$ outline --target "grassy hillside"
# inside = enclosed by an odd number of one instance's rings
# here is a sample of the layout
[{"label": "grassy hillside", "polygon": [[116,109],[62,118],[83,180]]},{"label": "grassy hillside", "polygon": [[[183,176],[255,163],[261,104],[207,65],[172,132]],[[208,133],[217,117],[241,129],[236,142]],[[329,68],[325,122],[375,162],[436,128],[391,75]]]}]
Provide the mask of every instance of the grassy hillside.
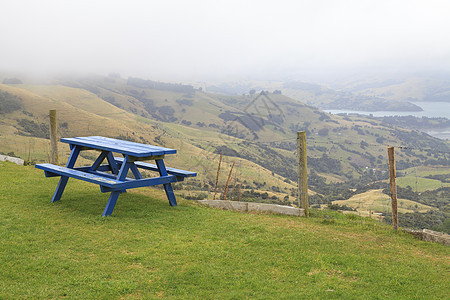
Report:
[{"label": "grassy hillside", "polygon": [[346,216],[329,212],[314,212],[314,217],[309,219],[283,216],[248,214],[205,208],[179,198],[179,206],[170,208],[160,189],[137,189],[121,196],[112,217],[104,218],[100,216],[107,199],[94,184],[71,180],[61,201],[55,204],[49,203],[58,178],[45,178],[43,173],[30,166],[22,167],[7,163],[0,164],[0,298],[127,298],[279,298],[284,299],[337,298],[341,299],[380,298],[446,298],[450,287],[448,276],[449,266],[449,249],[443,245],[424,242],[402,233],[394,234],[390,228],[369,219],[360,220],[357,216]]},{"label": "grassy hillside", "polygon": [[[445,150],[449,147],[444,145],[440,141],[418,133],[410,135],[411,131],[404,131],[386,126],[380,122],[359,117],[351,117],[345,118],[329,115],[304,104],[308,99],[301,98],[299,102],[282,95],[272,93],[261,96],[222,96],[215,94],[209,94],[199,91],[193,91],[189,94],[158,90],[130,85],[123,79],[88,78],[84,79],[72,80],[70,84],[90,90],[96,93],[99,97],[120,107],[126,107],[124,103],[117,103],[117,94],[127,98],[128,103],[133,103],[133,107],[129,105],[124,109],[140,114],[149,119],[171,119],[170,124],[186,125],[178,130],[182,130],[181,134],[176,137],[180,138],[186,133],[183,128],[187,127],[201,130],[193,137],[188,137],[204,147],[211,144],[211,138],[206,131],[223,133],[217,136],[221,143],[240,151],[238,143],[244,140],[260,143],[267,143],[284,139],[295,139],[295,131],[300,130],[307,130],[309,141],[315,140],[310,148],[310,155],[320,156],[324,152],[333,152],[346,159],[357,152],[359,157],[353,157],[358,165],[371,164],[373,159],[386,151],[382,146],[401,143],[407,145],[417,141],[428,142],[428,146]],[[268,146],[292,150],[295,150],[295,141],[281,143],[272,143]],[[378,150],[370,147],[361,148],[361,141],[371,144],[380,144]],[[168,107],[173,109],[166,109],[165,115],[161,117],[161,111]],[[338,147],[332,143],[345,145],[345,149]],[[207,134],[207,139],[201,139],[203,134]],[[425,150],[414,155],[420,154],[425,155]],[[142,112],[142,106],[147,109]]]},{"label": "grassy hillside", "polygon": [[[54,86],[35,86],[27,85],[13,86],[1,85],[0,89],[18,97],[21,108],[11,113],[1,115],[2,121],[0,135],[0,151],[6,154],[11,152],[29,161],[34,160],[38,162],[48,160],[49,150],[47,117],[49,109],[57,109],[59,126],[59,137],[66,137],[88,135],[101,135],[172,147],[178,150],[177,155],[167,157],[167,162],[169,166],[181,167],[198,171],[199,177],[189,183],[207,184],[210,191],[215,172],[218,157],[218,153],[210,153],[211,149],[203,150],[195,145],[204,145],[208,141],[215,141],[219,144],[223,144],[223,140],[217,132],[188,127],[180,124],[174,124],[159,122],[147,117],[140,116],[114,106],[86,90],[58,85]],[[288,190],[295,187],[291,184],[287,184],[281,176],[272,176],[271,172],[253,162],[240,158],[235,158],[237,175],[240,175],[240,182],[247,180],[252,184],[251,178],[269,177],[259,182],[266,182],[268,187],[275,186]],[[220,183],[223,186],[231,164],[231,159],[226,156]],[[59,143],[59,150],[60,161],[64,163],[67,159],[69,152],[67,145]],[[85,153],[84,157],[88,160],[93,158],[95,153],[91,154]],[[195,136],[202,143],[196,143],[189,135]],[[80,163],[88,163],[86,160]]]},{"label": "grassy hillside", "polygon": [[[308,154],[311,194],[319,195],[311,200],[325,204],[332,200],[346,199],[352,195],[349,191],[374,181],[387,178],[387,163],[386,144],[405,147],[396,153],[397,166],[399,170],[414,167],[449,163],[445,153],[449,151],[449,144],[422,133],[397,128],[379,121],[358,116],[341,117],[327,114],[303,103],[277,93],[231,96],[212,94],[184,85],[162,83],[131,78],[127,80],[115,77],[90,76],[92,77],[58,79],[47,85],[0,85],[0,90],[11,95],[6,102],[0,102],[0,152],[7,154],[11,152],[27,160],[44,161],[48,156],[48,109],[57,109],[60,137],[91,135],[100,135],[165,146],[178,149],[177,155],[166,157],[169,166],[198,171],[199,176],[179,186],[195,196],[213,191],[219,153],[223,152],[225,161],[219,177],[222,189],[232,163],[236,163],[231,181],[245,190],[276,195],[275,202],[289,204],[296,198],[296,131],[303,130],[307,131]],[[61,162],[65,162],[68,154],[68,145],[59,145]],[[85,154],[85,160],[93,159],[93,155]],[[3,110],[2,106],[8,106],[9,110]]]}]

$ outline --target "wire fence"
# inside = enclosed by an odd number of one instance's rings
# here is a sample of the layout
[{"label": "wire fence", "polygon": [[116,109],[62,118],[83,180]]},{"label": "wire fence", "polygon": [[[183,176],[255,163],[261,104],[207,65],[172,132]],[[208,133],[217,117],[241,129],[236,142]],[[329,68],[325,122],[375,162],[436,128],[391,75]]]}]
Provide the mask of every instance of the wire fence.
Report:
[{"label": "wire fence", "polygon": [[[122,119],[115,120],[110,118],[127,115],[135,120],[137,116],[124,111],[111,113],[99,113],[97,119],[86,121],[72,116],[65,121],[64,116],[73,114],[73,110],[58,109],[58,116],[62,116],[58,122],[59,126],[59,137],[65,137],[76,128],[77,134],[96,135],[103,135],[113,137],[127,139],[144,142],[143,138],[140,140],[133,128],[127,127],[127,123]],[[368,148],[376,148],[383,152],[390,145],[400,150],[413,151],[425,151],[432,154],[443,154],[444,165],[448,165],[447,155],[450,151],[411,145],[393,144],[385,145],[381,143],[376,144],[358,141],[352,141],[350,136],[344,134],[340,134],[338,139],[332,141],[332,137],[319,137],[315,135],[308,136],[307,145],[337,146],[341,147],[363,145],[363,149]],[[207,152],[214,154],[216,147],[222,143],[226,145],[235,145],[248,147],[250,145],[269,145],[275,152],[284,143],[289,143],[291,148],[292,154],[296,155],[296,137],[259,141],[261,140],[245,140],[219,132],[218,135],[222,137],[220,140],[202,148]],[[25,155],[27,160],[33,159],[34,152],[40,152],[40,160],[42,160],[42,152],[49,152],[48,145],[42,142],[35,141],[31,138],[27,141],[26,136],[21,137],[21,142],[9,139],[5,136],[0,136],[0,152],[7,154],[13,151],[4,150],[5,148],[14,149],[20,153],[22,157]],[[153,130],[161,135],[171,137],[175,139],[183,140],[189,143],[196,144],[196,143],[183,135],[175,132],[169,128],[162,124],[149,120],[147,124],[142,124],[142,126],[153,126]],[[107,122],[119,122],[121,126],[114,126],[114,130]],[[67,155],[67,151],[60,150],[60,157]],[[209,155],[204,159],[215,159],[214,155]],[[327,154],[333,158],[333,151],[328,150]],[[0,122],[0,124],[9,125],[4,122]],[[321,153],[316,149],[311,149],[317,151],[314,153]],[[245,153],[245,149],[241,148],[243,153]],[[102,120],[103,115],[106,119]],[[282,148],[284,151],[289,149]],[[147,141],[153,143],[156,141]]]},{"label": "wire fence", "polygon": [[[107,120],[98,120],[94,124],[83,120],[71,120],[67,122],[59,120],[59,137],[65,137],[69,131],[73,131],[72,127],[82,134],[98,134],[107,135],[111,137],[119,137],[133,139],[137,139],[136,133],[119,120],[117,122],[121,122],[120,128],[116,127],[112,132],[110,126],[104,123],[116,121],[109,119]],[[21,153],[34,154],[37,142],[30,137],[28,141],[24,134],[21,138],[22,142],[9,139],[5,136],[0,135],[0,152],[5,153],[11,153],[4,148],[17,149]],[[256,145],[266,145],[273,146],[275,152],[280,143],[291,142],[292,150],[296,155],[296,137],[261,141],[257,140],[243,140],[232,136],[224,142],[227,145],[237,145],[241,146]],[[389,146],[401,150],[406,150],[425,151],[434,154],[443,154],[444,161],[448,161],[447,156],[450,151],[424,147],[398,144],[373,144],[365,142],[363,146],[369,148],[385,149]],[[329,141],[317,140],[315,136],[309,136],[307,140],[307,145],[348,146],[361,145],[361,142],[355,142],[345,138],[345,136],[340,136],[339,140],[332,141],[328,136]],[[160,134],[177,139],[187,140],[189,139],[178,134],[174,134],[163,125],[152,124]],[[117,113],[104,113],[103,116],[133,115],[126,112],[119,112]],[[70,110],[59,110],[57,114],[66,113],[74,113]],[[7,125],[7,123],[0,121],[0,124]],[[42,153],[42,144],[39,149]],[[209,150],[207,146],[205,150]]]}]

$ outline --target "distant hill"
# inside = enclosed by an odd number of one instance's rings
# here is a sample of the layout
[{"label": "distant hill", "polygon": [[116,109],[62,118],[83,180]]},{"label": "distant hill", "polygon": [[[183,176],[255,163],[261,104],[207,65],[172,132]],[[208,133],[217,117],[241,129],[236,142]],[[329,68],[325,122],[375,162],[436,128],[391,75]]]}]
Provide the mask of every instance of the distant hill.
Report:
[{"label": "distant hill", "polygon": [[411,75],[401,75],[391,76],[383,75],[360,75],[348,78],[345,77],[330,84],[320,84],[296,80],[262,82],[258,81],[234,82],[228,82],[207,86],[208,91],[231,95],[241,95],[253,90],[258,92],[264,90],[279,90],[284,94],[292,98],[322,109],[332,109],[374,111],[421,111],[420,107],[410,102],[419,101],[427,101],[450,102],[450,78],[446,76],[431,76],[415,74]]},{"label": "distant hill", "polygon": [[414,76],[385,78],[381,77],[359,77],[342,82],[338,85],[342,88],[351,92],[373,97],[381,97],[388,100],[401,101],[425,101],[446,102],[450,102],[450,78],[446,77],[440,78],[416,75]]},{"label": "distant hill", "polygon": [[302,82],[292,82],[284,83],[283,88],[284,93],[296,99],[306,98],[309,104],[316,106],[322,109],[333,109],[350,110],[373,111],[421,111],[422,109],[418,106],[409,102],[404,99],[393,101],[384,97],[381,95],[376,95],[366,94],[360,91],[355,91],[347,89],[341,90],[336,90],[315,84],[311,84]]}]

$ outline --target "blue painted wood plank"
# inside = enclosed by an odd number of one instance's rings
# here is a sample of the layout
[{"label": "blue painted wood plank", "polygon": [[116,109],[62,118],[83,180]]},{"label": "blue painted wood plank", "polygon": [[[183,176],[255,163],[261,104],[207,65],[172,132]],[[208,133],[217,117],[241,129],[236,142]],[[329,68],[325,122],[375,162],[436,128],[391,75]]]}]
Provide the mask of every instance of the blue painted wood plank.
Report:
[{"label": "blue painted wood plank", "polygon": [[117,178],[120,181],[124,181],[127,175],[131,165],[133,164],[131,163],[130,163],[128,155],[126,155],[122,164],[119,171]]},{"label": "blue painted wood plank", "polygon": [[134,147],[120,143],[120,141],[116,142],[109,142],[93,140],[90,140],[82,138],[71,138],[69,139],[61,139],[61,142],[64,142],[82,146],[93,149],[105,150],[108,151],[121,153],[130,155],[138,157],[142,157],[160,155],[164,155],[165,153],[163,150],[157,149]]},{"label": "blue painted wood plank", "polygon": [[110,168],[112,172],[112,173],[117,175],[119,171],[119,167],[117,163],[114,159],[112,152],[109,152],[107,156],[107,160]]},{"label": "blue painted wood plank", "polygon": [[[35,167],[43,170],[50,173],[57,174],[60,176],[71,177],[89,182],[98,184],[109,188],[113,190],[128,189],[140,187],[150,186],[169,183],[178,181],[177,176],[173,175],[168,175],[159,177],[140,179],[136,180],[131,178],[126,178],[122,181],[111,178],[105,177],[106,174],[101,174],[100,172],[90,171],[90,173],[84,172],[83,167],[79,169],[71,169],[46,163],[44,164],[37,164]],[[114,176],[109,174],[107,175]]]},{"label": "blue painted wood plank", "polygon": [[[197,176],[197,173],[189,171],[167,167],[166,166],[167,173],[175,175],[185,177],[193,177]],[[158,171],[158,169],[157,165],[143,162],[135,162],[135,165],[139,168],[140,168],[153,171]],[[115,157],[115,159],[120,165],[123,161],[123,158],[119,157]]]},{"label": "blue painted wood plank", "polygon": [[[170,183],[166,184],[163,184],[165,191],[167,197],[171,206],[177,206],[176,198],[175,197],[172,187]],[[165,166],[164,161],[161,159],[156,159],[155,161],[158,168],[158,171],[161,177],[164,177],[168,175],[167,170]]]},{"label": "blue painted wood plank", "polygon": [[136,180],[132,180],[124,182],[119,183],[116,185],[112,187],[108,187],[104,186],[102,189],[102,192],[106,192],[113,191],[130,189],[142,187],[146,187],[150,186],[159,185],[163,184],[164,185],[177,182],[178,180],[176,176],[174,175],[166,175],[168,176],[163,176],[152,178],[148,178]]},{"label": "blue painted wood plank", "polygon": [[73,168],[81,150],[80,147],[74,146],[70,148],[72,150],[68,160],[66,164],[66,168]]},{"label": "blue painted wood plank", "polygon": [[[153,149],[157,151],[167,151],[171,152],[176,151],[175,149],[167,148],[153,145],[145,144],[134,142],[129,141],[110,138],[99,136],[91,136],[89,137],[85,137],[86,139],[91,140],[107,142],[111,142],[115,143],[119,140],[121,144],[131,147],[136,148],[134,147],[148,149]],[[171,153],[169,154],[173,154],[175,153]]]},{"label": "blue painted wood plank", "polygon": [[[104,172],[108,171],[111,171],[111,167],[107,164],[102,164],[95,170],[98,171]],[[92,171],[92,167],[90,166],[86,166],[84,167],[76,167],[72,169],[83,171],[86,172]],[[111,176],[117,177],[117,175],[113,175]]]},{"label": "blue painted wood plank", "polygon": [[110,152],[106,151],[102,151],[101,153],[95,161],[91,167],[92,170],[97,170],[98,166],[99,167],[106,157]]},{"label": "blue painted wood plank", "polygon": [[133,154],[137,156],[142,155],[161,155],[165,154],[163,150],[159,149],[138,147],[135,147],[118,142],[92,140],[81,138],[74,138],[70,140],[64,139],[60,141],[68,142],[88,147],[95,149],[103,149],[109,151],[119,152],[120,153]]},{"label": "blue painted wood plank", "polygon": [[69,178],[69,177],[62,176],[59,181],[57,187],[53,196],[51,200],[52,203],[59,201],[63,193]]},{"label": "blue painted wood plank", "polygon": [[156,146],[137,143],[123,140],[109,138],[96,136],[93,136],[89,137],[78,137],[76,138],[86,142],[101,143],[104,145],[111,145],[115,147],[119,146],[120,147],[125,147],[128,149],[135,151],[147,151],[151,150],[158,151],[164,151],[165,148],[160,147]]},{"label": "blue painted wood plank", "polygon": [[101,185],[108,187],[114,187],[121,183],[120,181],[93,174],[88,173],[81,171],[67,168],[46,163],[44,164],[39,164],[34,167],[41,169],[48,172],[57,174],[63,176],[62,178],[67,177],[71,177],[82,180]]},{"label": "blue painted wood plank", "polygon": [[[112,174],[104,172],[102,171],[110,171],[109,167],[108,165],[101,165],[96,171],[89,169],[92,167],[78,167],[73,169],[76,170],[81,171],[96,175],[101,176],[112,179],[117,180],[117,174]],[[125,180],[126,181],[135,180],[132,178],[126,177]],[[103,168],[102,166],[108,167],[101,171],[100,168],[104,169]],[[50,177],[52,176],[48,176],[46,177]]]},{"label": "blue painted wood plank", "polygon": [[167,197],[169,201],[170,206],[177,206],[176,198],[174,194],[173,189],[171,185],[171,184],[163,184],[165,191]]},{"label": "blue painted wood plank", "polygon": [[113,211],[120,193],[119,191],[113,191],[115,192],[111,192],[111,193],[106,206],[102,215],[104,217],[109,216],[111,215]]},{"label": "blue painted wood plank", "polygon": [[143,178],[141,174],[135,164],[132,164],[130,167],[131,170],[136,180],[137,179],[143,179]]},{"label": "blue painted wood plank", "polygon": [[74,145],[78,145],[95,149],[110,151],[120,153],[137,157],[142,157],[162,155],[169,154],[175,154],[177,150],[167,148],[149,145],[115,139],[102,137],[92,136],[94,137],[86,137],[64,138],[60,141]]},{"label": "blue painted wood plank", "polygon": [[[61,198],[68,181],[69,177],[63,176],[61,176],[54,194],[51,201],[53,203],[60,200],[60,198]],[[79,146],[73,146],[75,147],[71,147],[71,153],[68,160],[66,164],[66,168],[73,168],[81,150]],[[48,172],[45,172],[46,175],[48,175]]]}]

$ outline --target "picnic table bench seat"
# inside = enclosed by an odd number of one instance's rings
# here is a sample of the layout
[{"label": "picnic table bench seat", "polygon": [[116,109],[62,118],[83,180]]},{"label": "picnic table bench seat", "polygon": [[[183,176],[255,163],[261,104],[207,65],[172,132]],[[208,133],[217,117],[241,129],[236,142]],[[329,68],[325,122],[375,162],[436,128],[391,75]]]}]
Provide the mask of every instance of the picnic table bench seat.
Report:
[{"label": "picnic table bench seat", "polygon": [[116,185],[121,183],[120,181],[105,177],[100,175],[84,172],[80,170],[68,168],[48,163],[39,164],[35,167],[44,171],[46,177],[66,176],[93,183],[103,186],[107,187],[112,188]]},{"label": "picnic table bench seat", "polygon": [[127,189],[171,183],[181,181],[174,175],[169,175],[152,178],[142,179],[138,181],[128,178],[123,181],[116,180],[114,175],[110,174],[87,170],[88,167],[84,167],[72,169],[47,163],[36,165],[36,168],[44,170],[46,177],[65,176],[89,182],[100,185],[102,192],[120,191],[123,192]]}]

